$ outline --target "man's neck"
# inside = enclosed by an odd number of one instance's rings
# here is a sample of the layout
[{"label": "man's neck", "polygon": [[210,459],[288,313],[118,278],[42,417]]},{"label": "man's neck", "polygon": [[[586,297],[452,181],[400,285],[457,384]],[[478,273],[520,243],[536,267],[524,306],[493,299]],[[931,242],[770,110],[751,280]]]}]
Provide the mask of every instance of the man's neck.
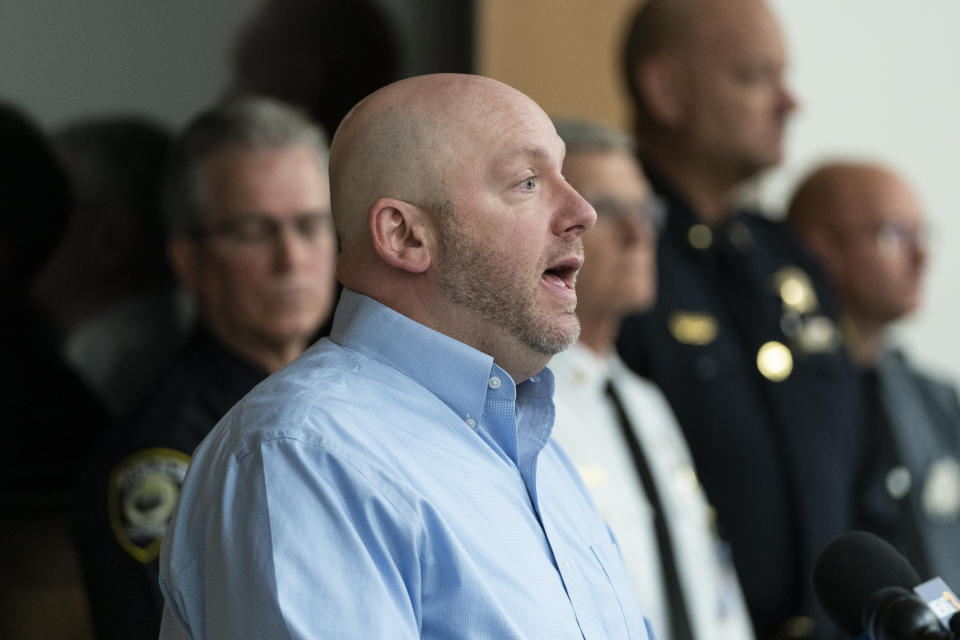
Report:
[{"label": "man's neck", "polygon": [[587,347],[598,357],[604,358],[614,351],[615,343],[620,327],[622,318],[613,316],[599,317],[591,317],[584,315],[580,315],[581,328],[579,343]]},{"label": "man's neck", "polygon": [[867,368],[875,366],[882,352],[886,334],[885,325],[851,317],[846,317],[846,336],[848,349],[855,363],[862,368]]},{"label": "man's neck", "polygon": [[730,216],[736,205],[741,182],[728,172],[709,166],[686,155],[680,150],[665,145],[649,149],[649,153],[645,157],[670,184],[694,211],[700,222],[709,226],[717,226]]}]

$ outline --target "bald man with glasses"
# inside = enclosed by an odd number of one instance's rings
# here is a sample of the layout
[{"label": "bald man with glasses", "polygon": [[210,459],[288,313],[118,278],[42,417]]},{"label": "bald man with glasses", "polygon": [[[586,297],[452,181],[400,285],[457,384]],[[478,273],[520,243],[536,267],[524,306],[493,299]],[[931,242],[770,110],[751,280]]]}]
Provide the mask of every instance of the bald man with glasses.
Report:
[{"label": "bald man with glasses", "polygon": [[924,576],[940,575],[949,585],[960,581],[960,410],[956,388],[917,370],[903,352],[892,344],[890,327],[919,308],[928,259],[927,226],[921,202],[908,181],[886,166],[861,160],[825,164],[806,176],[794,194],[789,209],[787,222],[822,262],[838,294],[845,327],[845,342],[860,370],[869,433],[867,459],[871,461],[862,497],[862,511],[882,536],[895,545]]}]

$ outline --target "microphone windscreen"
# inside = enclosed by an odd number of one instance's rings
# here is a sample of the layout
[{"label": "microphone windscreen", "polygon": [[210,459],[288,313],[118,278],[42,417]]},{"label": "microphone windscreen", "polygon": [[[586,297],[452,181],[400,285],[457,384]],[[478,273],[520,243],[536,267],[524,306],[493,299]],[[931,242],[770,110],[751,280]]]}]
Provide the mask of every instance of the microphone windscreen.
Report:
[{"label": "microphone windscreen", "polygon": [[960,638],[960,612],[958,612],[953,614],[949,620],[949,628],[951,632],[959,638]]},{"label": "microphone windscreen", "polygon": [[885,587],[896,586],[911,589],[922,581],[911,564],[889,543],[870,533],[859,531],[852,531],[841,536],[829,545],[821,554],[816,564],[813,577],[814,589],[821,604],[833,620],[852,637],[862,635],[864,628],[860,617],[866,602],[875,592]]}]

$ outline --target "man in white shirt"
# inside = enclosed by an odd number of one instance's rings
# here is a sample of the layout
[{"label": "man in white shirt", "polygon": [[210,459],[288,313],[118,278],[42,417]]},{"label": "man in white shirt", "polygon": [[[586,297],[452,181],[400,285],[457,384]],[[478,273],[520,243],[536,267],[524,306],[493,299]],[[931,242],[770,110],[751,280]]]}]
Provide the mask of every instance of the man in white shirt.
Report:
[{"label": "man in white shirt", "polygon": [[576,464],[597,505],[616,535],[642,605],[660,638],[737,640],[754,636],[732,564],[714,531],[714,518],[697,479],[683,434],[657,386],[631,372],[616,355],[615,342],[623,316],[648,308],[656,294],[656,231],[664,215],[636,160],[630,138],[588,122],[568,121],[556,124],[568,150],[563,166],[564,176],[597,210],[598,224],[584,236],[585,264],[579,275],[577,314],[582,327],[579,343],[550,361],[556,380],[556,423],[553,435]]}]

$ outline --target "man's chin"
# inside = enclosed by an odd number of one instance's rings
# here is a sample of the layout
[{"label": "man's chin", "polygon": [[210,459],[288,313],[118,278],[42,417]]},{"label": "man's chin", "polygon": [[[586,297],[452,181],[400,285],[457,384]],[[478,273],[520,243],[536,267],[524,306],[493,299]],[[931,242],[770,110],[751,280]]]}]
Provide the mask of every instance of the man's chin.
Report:
[{"label": "man's chin", "polygon": [[580,324],[575,314],[570,313],[568,322],[563,326],[553,326],[540,331],[535,335],[528,336],[526,343],[532,350],[547,356],[552,356],[565,350],[574,344],[580,336]]}]

